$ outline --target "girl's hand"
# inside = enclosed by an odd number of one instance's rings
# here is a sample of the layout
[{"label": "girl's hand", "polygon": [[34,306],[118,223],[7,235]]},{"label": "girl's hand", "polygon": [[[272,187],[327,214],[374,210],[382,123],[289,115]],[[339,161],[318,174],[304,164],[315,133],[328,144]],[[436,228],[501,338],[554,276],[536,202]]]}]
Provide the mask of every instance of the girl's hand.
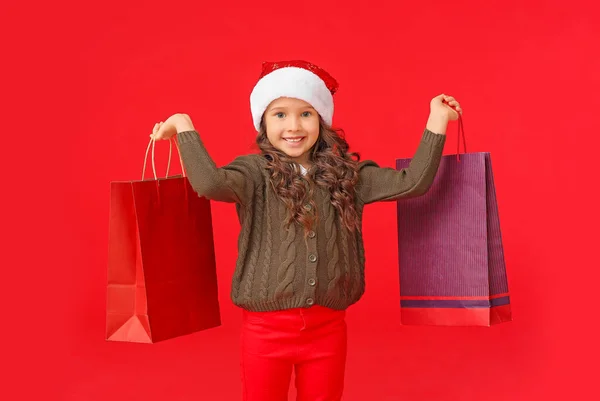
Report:
[{"label": "girl's hand", "polygon": [[194,127],[190,118],[187,114],[182,114],[178,113],[171,116],[164,122],[156,123],[150,136],[154,140],[168,140],[178,133],[181,132],[194,130]]},{"label": "girl's hand", "polygon": [[435,119],[450,121],[458,120],[459,116],[459,112],[462,116],[462,109],[460,105],[453,97],[442,94],[432,99],[430,103],[430,110],[431,116]]}]

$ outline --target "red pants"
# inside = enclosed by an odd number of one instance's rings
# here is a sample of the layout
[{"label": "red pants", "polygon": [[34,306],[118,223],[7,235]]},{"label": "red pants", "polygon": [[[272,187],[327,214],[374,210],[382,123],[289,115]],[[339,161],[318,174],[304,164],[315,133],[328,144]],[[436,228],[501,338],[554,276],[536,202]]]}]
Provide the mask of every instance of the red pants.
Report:
[{"label": "red pants", "polygon": [[283,401],[287,400],[292,371],[295,367],[297,397],[297,401],[337,401],[341,399],[344,383],[347,342],[345,311],[338,311],[319,306],[271,312],[249,312],[244,310],[241,343],[241,367],[244,401]]}]

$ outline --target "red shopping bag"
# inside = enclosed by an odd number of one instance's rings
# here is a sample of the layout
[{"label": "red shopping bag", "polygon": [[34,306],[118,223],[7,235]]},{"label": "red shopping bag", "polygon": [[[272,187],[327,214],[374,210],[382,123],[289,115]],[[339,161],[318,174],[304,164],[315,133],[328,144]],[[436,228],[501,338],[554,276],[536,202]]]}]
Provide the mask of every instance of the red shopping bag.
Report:
[{"label": "red shopping bag", "polygon": [[[402,325],[488,326],[512,320],[507,278],[491,159],[490,153],[467,153],[465,143],[465,153],[449,156],[443,156],[433,184],[425,195],[397,202],[401,316]],[[396,169],[408,167],[410,159],[397,159]],[[459,135],[462,128],[462,117],[459,121]]]},{"label": "red shopping bag", "polygon": [[157,179],[154,164],[154,141],[151,141],[154,179],[144,180],[146,160],[140,181],[111,182],[107,289],[106,340],[117,341],[151,343],[215,327],[221,324],[218,297],[210,202],[205,198],[198,197],[191,187],[185,175],[169,177],[162,179]]}]

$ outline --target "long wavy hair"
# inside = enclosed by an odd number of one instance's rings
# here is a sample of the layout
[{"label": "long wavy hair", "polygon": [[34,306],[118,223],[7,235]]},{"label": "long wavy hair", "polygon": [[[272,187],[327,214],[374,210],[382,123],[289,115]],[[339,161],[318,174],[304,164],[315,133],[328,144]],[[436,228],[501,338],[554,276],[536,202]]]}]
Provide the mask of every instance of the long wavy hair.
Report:
[{"label": "long wavy hair", "polygon": [[[317,140],[309,152],[311,166],[305,176],[302,175],[299,166],[283,152],[275,148],[268,139],[264,119],[261,123],[261,128],[256,138],[256,142],[260,150],[267,160],[267,167],[270,172],[270,183],[277,196],[286,204],[288,211],[287,227],[295,221],[304,226],[305,237],[319,220],[317,208],[312,196],[317,186],[329,191],[331,202],[337,211],[337,215],[342,226],[352,232],[360,229],[358,215],[355,205],[355,187],[359,178],[357,168],[360,157],[359,153],[349,152],[349,147],[343,129],[335,129],[329,126],[320,117],[320,132]],[[305,208],[306,203],[312,205],[309,209]]]}]

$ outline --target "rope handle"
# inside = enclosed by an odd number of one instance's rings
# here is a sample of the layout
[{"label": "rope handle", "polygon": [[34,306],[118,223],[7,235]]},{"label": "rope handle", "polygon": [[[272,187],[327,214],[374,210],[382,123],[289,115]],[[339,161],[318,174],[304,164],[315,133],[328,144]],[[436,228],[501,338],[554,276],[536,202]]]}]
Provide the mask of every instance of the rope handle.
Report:
[{"label": "rope handle", "polygon": [[460,161],[460,140],[461,134],[462,132],[464,154],[465,153],[467,153],[466,142],[465,134],[464,131],[464,127],[462,117],[459,113],[458,124],[458,128],[457,149],[457,161],[461,162]]},{"label": "rope handle", "polygon": [[446,105],[454,110],[458,115],[458,125],[457,146],[457,161],[461,162],[460,161],[460,138],[462,133],[463,142],[463,146],[464,152],[465,154],[467,152],[466,143],[466,139],[464,131],[464,125],[461,114],[452,106],[451,106],[445,101],[442,102],[446,104]]},{"label": "rope handle", "polygon": [[[157,141],[151,138],[148,144],[146,151],[142,172],[142,181],[145,177],[145,172],[147,164],[148,154],[151,146],[152,147],[152,151],[151,155],[153,175],[155,180],[158,180],[156,172],[155,161],[155,142]],[[174,137],[169,139],[169,156],[167,165],[167,169],[166,173],[165,178],[168,178],[169,171],[170,167],[172,152],[172,143],[175,142],[181,166],[183,176],[185,177],[186,175],[179,147]]]}]

